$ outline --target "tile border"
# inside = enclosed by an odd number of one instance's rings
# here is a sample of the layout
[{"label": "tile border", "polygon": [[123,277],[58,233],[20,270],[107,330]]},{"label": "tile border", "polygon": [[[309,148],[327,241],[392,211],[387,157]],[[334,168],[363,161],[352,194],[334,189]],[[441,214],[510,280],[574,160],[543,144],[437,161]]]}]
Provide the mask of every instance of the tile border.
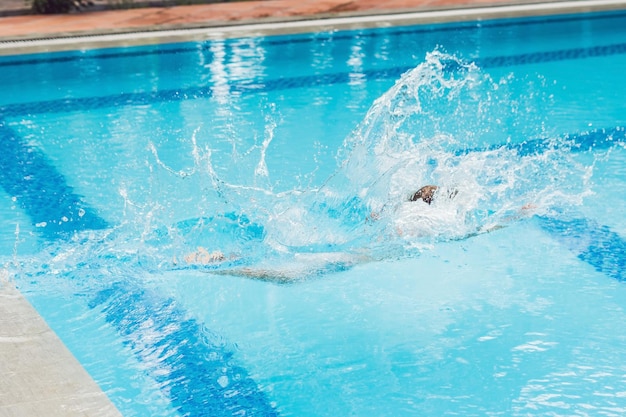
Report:
[{"label": "tile border", "polygon": [[230,345],[178,305],[175,299],[162,296],[150,288],[137,285],[132,277],[120,277],[120,280],[95,293],[88,304],[89,308],[98,310],[140,362],[146,365],[145,373],[156,381],[162,392],[171,401],[172,407],[182,415],[189,416],[211,415],[215,417],[224,417],[238,415],[258,415],[266,417],[279,417],[279,412],[263,390],[246,369],[240,364],[235,352]]},{"label": "tile border", "polygon": [[[211,98],[213,94],[213,85],[208,84],[163,90],[112,94],[105,96],[97,96],[53,99],[44,101],[19,103],[0,105],[0,113],[5,119],[43,114],[94,110],[102,108],[126,106],[147,105],[158,103]],[[484,69],[500,68],[513,66],[528,65],[626,54],[626,42],[617,44],[601,45],[585,48],[574,48],[532,53],[486,57],[465,61],[474,63]],[[259,93],[348,83],[351,79],[350,72],[338,72],[318,75],[270,79],[253,83],[249,82],[228,83],[229,92],[240,95],[255,94]],[[389,68],[364,70],[362,74],[365,80],[376,81],[398,78],[413,66],[399,66]],[[457,68],[448,68],[447,71],[453,71]],[[0,61],[0,68],[4,65]],[[0,120],[0,129],[3,121]],[[22,65],[19,61],[16,65]]]},{"label": "tile border", "polygon": [[0,117],[0,142],[4,150],[0,155],[0,185],[14,200],[16,205],[26,212],[32,223],[47,239],[52,240],[71,237],[75,232],[88,229],[92,230],[103,229],[110,225],[102,218],[74,192],[73,188],[67,183],[63,175],[59,173],[42,152],[27,143]]}]

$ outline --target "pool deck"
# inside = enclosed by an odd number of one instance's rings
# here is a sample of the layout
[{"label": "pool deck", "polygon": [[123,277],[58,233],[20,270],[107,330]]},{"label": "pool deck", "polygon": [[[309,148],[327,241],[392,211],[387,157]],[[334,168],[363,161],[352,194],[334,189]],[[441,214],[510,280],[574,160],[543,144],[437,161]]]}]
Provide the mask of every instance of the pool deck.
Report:
[{"label": "pool deck", "polygon": [[[544,2],[507,0],[265,0],[170,7],[154,7],[123,10],[88,11],[63,15],[23,15],[0,17],[0,55],[8,55],[50,51],[195,40],[246,35],[288,33],[358,27],[381,27],[393,25],[568,13],[605,10],[626,9],[626,0],[560,1]],[[16,290],[9,277],[0,276],[0,409],[0,415],[25,417],[36,416],[120,416],[119,412],[79,363],[23,296]],[[9,3],[0,1],[0,11]]]},{"label": "pool deck", "polygon": [[520,16],[530,16],[621,9],[626,9],[626,0],[574,0],[570,1],[502,0],[258,0],[169,7],[150,7],[119,10],[85,11],[61,15],[28,15],[0,17],[0,55],[8,55],[43,52],[203,40],[239,36],[250,36],[386,26],[455,21],[479,20]]},{"label": "pool deck", "polygon": [[361,0],[356,1],[336,0],[264,0],[254,1],[219,3],[170,7],[153,7],[122,10],[112,10],[56,15],[34,15],[5,17],[0,20],[0,39],[30,39],[87,34],[101,34],[163,29],[173,29],[223,26],[236,24],[281,21],[290,21],[313,18],[320,19],[340,16],[372,14],[384,14],[414,11],[437,10],[454,8],[514,4],[521,2],[513,0]]},{"label": "pool deck", "polygon": [[104,393],[41,317],[8,280],[0,281],[0,376],[0,417],[27,417],[36,416],[59,417],[88,416],[109,417],[122,417],[119,412]]}]

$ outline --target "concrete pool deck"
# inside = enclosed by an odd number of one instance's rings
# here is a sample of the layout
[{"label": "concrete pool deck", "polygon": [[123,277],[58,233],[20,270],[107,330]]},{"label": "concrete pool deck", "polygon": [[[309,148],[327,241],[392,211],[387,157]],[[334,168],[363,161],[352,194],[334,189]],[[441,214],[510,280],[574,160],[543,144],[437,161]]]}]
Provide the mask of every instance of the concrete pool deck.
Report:
[{"label": "concrete pool deck", "polygon": [[416,11],[436,10],[467,7],[530,3],[513,0],[361,0],[357,1],[335,0],[260,0],[168,7],[152,7],[77,13],[58,15],[33,15],[4,17],[0,19],[0,40],[15,39],[31,39],[88,34],[106,34],[135,31],[224,26],[246,23],[289,21],[314,18],[319,19],[341,16],[372,14],[383,14]]},{"label": "concrete pool deck", "polygon": [[467,21],[524,16],[532,16],[626,9],[626,0],[521,1],[517,0],[361,0],[357,1],[335,0],[258,0],[169,7],[152,7],[121,10],[87,11],[62,15],[31,15],[0,17],[0,55],[4,55],[123,46],[208,40],[207,39],[333,30],[458,21]]},{"label": "concrete pool deck", "polygon": [[31,305],[24,298],[9,281],[0,282],[0,376],[0,415],[6,417],[25,417],[36,416],[59,417],[83,416],[106,417],[122,417],[119,412],[100,388]]},{"label": "concrete pool deck", "polygon": [[[267,0],[235,3],[85,12],[50,16],[25,15],[0,18],[0,55],[5,55],[96,47],[146,44],[258,34],[303,32],[320,29],[388,26],[402,24],[484,19],[489,18],[626,9],[626,0],[564,1],[542,3],[511,0],[361,0],[357,1],[335,0]],[[3,376],[0,385],[0,416],[120,416],[118,412],[105,395],[40,316],[9,281],[0,282],[0,370]]]}]

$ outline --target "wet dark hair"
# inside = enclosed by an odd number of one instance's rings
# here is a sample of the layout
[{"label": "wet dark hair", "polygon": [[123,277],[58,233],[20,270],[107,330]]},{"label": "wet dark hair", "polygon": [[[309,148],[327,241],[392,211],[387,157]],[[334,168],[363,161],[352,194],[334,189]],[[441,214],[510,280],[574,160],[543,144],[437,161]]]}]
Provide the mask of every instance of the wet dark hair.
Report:
[{"label": "wet dark hair", "polygon": [[414,193],[409,197],[409,201],[413,202],[421,199],[423,201],[430,205],[434,199],[435,194],[438,189],[438,187],[434,185],[428,185],[422,187]]}]

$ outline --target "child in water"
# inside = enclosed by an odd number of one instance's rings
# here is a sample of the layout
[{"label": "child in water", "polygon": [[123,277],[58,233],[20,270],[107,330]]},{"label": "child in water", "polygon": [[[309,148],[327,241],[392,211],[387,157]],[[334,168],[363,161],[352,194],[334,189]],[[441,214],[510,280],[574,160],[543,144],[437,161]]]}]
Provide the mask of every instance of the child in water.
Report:
[{"label": "child in water", "polygon": [[[222,262],[228,259],[219,249],[211,252],[206,247],[199,246],[197,250],[184,256],[184,261],[189,265],[207,265]],[[409,197],[408,201],[413,202],[420,200],[430,205],[434,200],[439,190],[439,187],[434,185],[426,185],[417,190]],[[368,218],[368,220],[375,220],[380,216],[374,213],[373,212]],[[448,194],[449,199],[453,197],[458,193],[454,191]],[[251,275],[250,273],[245,275]]]},{"label": "child in water", "polygon": [[[289,283],[305,277],[327,272],[347,269],[358,264],[374,260],[370,255],[363,253],[321,252],[317,253],[295,253],[291,261],[274,267],[270,262],[264,265],[231,267],[213,269],[209,271],[214,274],[240,276],[279,283]],[[458,195],[458,190],[448,190],[435,185],[426,185],[409,195],[406,202],[416,202],[420,201],[429,205],[440,199],[445,198],[449,200],[454,198]],[[217,264],[227,261],[237,260],[237,257],[226,257],[221,250],[211,251],[201,246],[196,251],[188,254],[183,258],[186,264],[193,266]],[[433,225],[423,226],[417,225],[417,230],[404,230],[400,227],[396,227],[396,233],[400,236],[411,233],[418,235]],[[513,220],[527,216],[535,206],[531,204],[525,204],[521,209],[519,214],[508,219]],[[470,233],[464,237],[474,236],[480,233],[490,232],[505,227],[497,224],[486,228],[479,232]],[[380,217],[380,213],[371,213],[365,221],[377,221]],[[410,229],[411,224],[406,225]]]}]

